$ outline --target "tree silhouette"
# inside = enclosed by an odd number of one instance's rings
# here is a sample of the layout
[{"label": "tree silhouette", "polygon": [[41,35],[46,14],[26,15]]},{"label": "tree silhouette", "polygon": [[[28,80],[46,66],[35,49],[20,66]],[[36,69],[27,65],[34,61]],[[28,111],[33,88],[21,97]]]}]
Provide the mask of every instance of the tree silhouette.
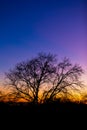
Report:
[{"label": "tree silhouette", "polygon": [[[9,94],[14,96],[15,99],[22,98],[30,102],[37,104],[40,100],[46,102],[52,101],[56,99],[58,94],[61,92],[66,93],[68,89],[68,88],[72,88],[77,89],[78,86],[81,86],[81,82],[79,80],[80,77],[83,72],[81,66],[71,64],[71,63],[68,58],[64,58],[62,62],[57,63],[57,59],[56,56],[50,53],[46,54],[47,53],[40,53],[34,58],[32,58],[32,59],[25,62],[18,63],[13,70],[10,69],[8,73],[6,73],[6,76],[9,81],[9,85],[13,88],[13,92]],[[38,95],[42,92],[41,96]],[[47,86],[46,90],[45,87],[45,86]]]},{"label": "tree silhouette", "polygon": [[16,65],[14,69],[9,71],[9,73],[6,73],[6,77],[8,78],[10,82],[9,82],[11,86],[15,88],[16,91],[14,91],[15,99],[19,97],[20,99],[20,97],[32,102],[37,103],[38,103],[39,97],[38,95],[40,90],[43,86],[44,84],[49,82],[49,80],[51,77],[54,72],[55,74],[55,68],[54,64],[56,59],[55,60],[55,56],[49,53],[50,54],[40,53],[39,52],[38,56],[28,61],[24,62],[22,62]]},{"label": "tree silhouette", "polygon": [[56,100],[57,96],[60,92],[62,92],[66,94],[67,94],[69,88],[73,89],[71,88],[73,88],[77,90],[78,90],[79,85],[81,88],[82,86],[82,84],[80,80],[79,79],[81,75],[83,72],[82,68],[80,68],[82,67],[76,64],[75,65],[71,64],[70,60],[69,59],[65,57],[62,62],[58,63],[56,67],[56,71],[52,79],[51,80],[51,84],[49,90],[45,91],[44,94],[44,100],[47,101],[51,101]]},{"label": "tree silhouette", "polygon": [[4,101],[6,96],[2,91],[1,89],[0,92],[0,102],[3,102]]}]

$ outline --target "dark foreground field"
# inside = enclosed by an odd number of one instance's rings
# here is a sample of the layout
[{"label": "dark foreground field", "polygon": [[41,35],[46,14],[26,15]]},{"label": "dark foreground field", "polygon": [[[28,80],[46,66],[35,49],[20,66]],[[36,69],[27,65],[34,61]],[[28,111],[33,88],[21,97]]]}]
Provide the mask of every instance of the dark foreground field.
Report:
[{"label": "dark foreground field", "polygon": [[4,129],[20,129],[18,130],[22,129],[26,130],[27,129],[33,130],[34,129],[41,129],[39,130],[48,129],[58,130],[65,129],[81,129],[83,130],[87,128],[87,105],[83,104],[65,103],[53,103],[40,105],[26,104],[23,103],[19,104],[14,104],[14,105],[7,103],[0,103],[0,120],[1,128]]}]

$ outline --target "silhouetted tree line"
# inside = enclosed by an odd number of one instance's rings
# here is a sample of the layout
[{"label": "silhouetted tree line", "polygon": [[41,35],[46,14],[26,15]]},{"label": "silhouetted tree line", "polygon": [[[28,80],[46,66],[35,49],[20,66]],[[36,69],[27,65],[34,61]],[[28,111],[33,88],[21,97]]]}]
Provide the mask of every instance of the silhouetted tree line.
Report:
[{"label": "silhouetted tree line", "polygon": [[65,94],[68,93],[69,88],[73,89],[77,89],[82,86],[80,79],[81,75],[83,74],[83,70],[81,66],[77,64],[74,64],[74,65],[70,62],[69,58],[64,57],[62,61],[58,61],[57,56],[50,53],[46,54],[47,53],[39,53],[37,56],[29,60],[21,62],[17,64],[16,64],[14,68],[9,70],[9,72],[5,73],[6,77],[8,81],[8,86],[11,87],[12,91],[10,92],[9,93],[9,101],[11,98],[15,101],[19,99],[23,99],[29,102],[31,102],[35,104],[42,103],[44,102],[45,103],[54,101],[58,99],[58,95],[61,93]]}]

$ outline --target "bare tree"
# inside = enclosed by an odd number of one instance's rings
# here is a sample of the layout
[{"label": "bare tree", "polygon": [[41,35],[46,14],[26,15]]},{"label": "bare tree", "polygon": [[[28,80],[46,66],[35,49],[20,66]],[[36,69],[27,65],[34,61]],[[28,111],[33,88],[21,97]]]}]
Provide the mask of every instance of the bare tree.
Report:
[{"label": "bare tree", "polygon": [[68,93],[69,95],[71,94],[67,92],[69,92],[68,90],[72,89],[76,90],[80,90],[77,88],[82,87],[82,84],[80,80],[79,80],[82,73],[83,73],[83,69],[77,64],[73,65],[68,58],[65,57],[62,62],[58,63],[56,67],[56,71],[53,77],[50,82],[51,82],[51,84],[49,90],[45,91],[44,94],[44,101],[52,101],[56,99],[57,97],[58,99],[58,94],[61,92],[67,96]]},{"label": "bare tree", "polygon": [[[56,56],[49,53],[47,54],[43,53],[39,53],[37,57],[31,59],[31,60],[24,62],[18,63],[15,67],[14,69],[8,71],[10,72],[6,73],[6,76],[9,80],[9,85],[13,88],[14,92],[10,94],[11,96],[14,95],[15,99],[22,98],[28,101],[29,101],[33,102],[37,104],[40,100],[40,98],[39,94],[42,90],[42,97],[41,97],[44,102],[47,101],[51,101],[55,100],[60,92],[67,93],[68,89],[71,88],[77,89],[78,86],[81,86],[81,82],[79,80],[80,77],[83,72],[81,66],[71,64],[71,63],[68,58],[63,58],[65,59],[61,62],[57,63],[57,61]],[[45,86],[46,85],[49,87],[45,90],[44,91]]]},{"label": "bare tree", "polygon": [[[35,102],[33,103],[38,103],[39,99],[39,92],[42,87],[43,86],[45,86],[42,84],[49,82],[49,80],[51,77],[54,72],[55,74],[55,64],[54,64],[56,60],[55,56],[49,53],[50,54],[40,53],[39,52],[38,56],[28,61],[24,62],[22,62],[16,65],[14,69],[9,71],[10,72],[6,73],[6,77],[8,78],[10,82],[9,82],[10,84],[9,85],[15,89],[14,94],[15,99],[20,97],[28,101]],[[10,94],[10,95],[14,95],[12,94],[14,93]]]}]

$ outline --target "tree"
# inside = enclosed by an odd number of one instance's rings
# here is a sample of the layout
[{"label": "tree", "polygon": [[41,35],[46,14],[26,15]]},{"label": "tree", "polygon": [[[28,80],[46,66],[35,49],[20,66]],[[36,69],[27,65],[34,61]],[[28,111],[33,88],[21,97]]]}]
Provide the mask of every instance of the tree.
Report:
[{"label": "tree", "polygon": [[[42,99],[44,102],[51,101],[55,100],[60,92],[64,92],[65,93],[68,89],[66,88],[76,88],[76,86],[81,86],[81,82],[79,80],[80,77],[83,72],[82,68],[78,65],[72,65],[69,60],[68,58],[63,58],[65,59],[61,62],[57,63],[57,60],[56,55],[54,55],[50,53],[46,54],[47,53],[40,53],[34,58],[33,58],[30,60],[18,63],[12,70],[11,68],[7,74],[6,72],[6,78],[10,81],[8,82],[11,87],[14,88],[13,91],[12,95],[14,95],[15,99],[22,98],[30,102],[32,102],[36,104]],[[44,89],[47,84],[48,88],[44,90]],[[40,94],[42,91],[42,96],[40,99]]]},{"label": "tree", "polygon": [[5,100],[6,95],[1,91],[0,92],[0,102],[6,101]]},{"label": "tree", "polygon": [[79,81],[81,74],[82,76],[83,70],[78,64],[73,65],[68,58],[65,57],[62,62],[59,62],[56,67],[56,71],[52,79],[51,80],[51,85],[49,89],[50,90],[45,91],[44,94],[44,100],[47,101],[51,101],[56,100],[56,97],[57,99],[59,93],[62,92],[63,94],[67,94],[68,90],[71,89],[78,90],[78,87],[82,87],[82,84],[80,80]]},{"label": "tree", "polygon": [[49,82],[49,80],[51,77],[54,72],[55,74],[55,68],[54,64],[56,60],[54,55],[51,54],[39,53],[38,56],[28,61],[24,62],[18,63],[13,70],[10,70],[7,74],[6,72],[6,77],[8,78],[10,82],[9,82],[11,86],[15,88],[16,91],[14,93],[15,99],[19,97],[20,99],[20,97],[32,102],[36,103],[37,104],[39,100],[39,92],[41,88],[42,88],[44,84]]}]

